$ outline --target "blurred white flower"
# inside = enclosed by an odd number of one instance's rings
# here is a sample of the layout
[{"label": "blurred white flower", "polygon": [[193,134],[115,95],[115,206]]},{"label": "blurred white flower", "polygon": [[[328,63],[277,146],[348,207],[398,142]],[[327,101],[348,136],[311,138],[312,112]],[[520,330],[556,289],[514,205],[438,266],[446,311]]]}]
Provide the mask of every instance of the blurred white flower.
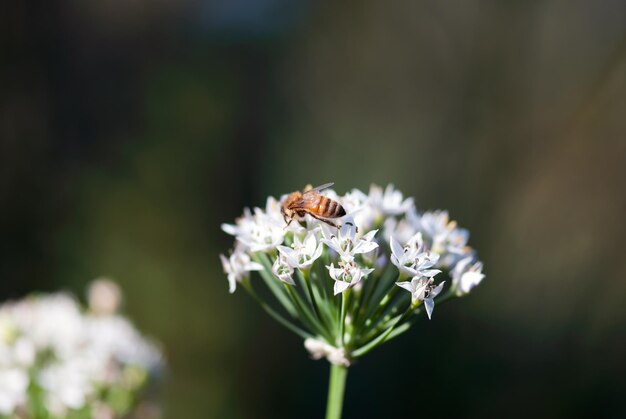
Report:
[{"label": "blurred white flower", "polygon": [[316,259],[317,259],[321,256],[323,248],[323,244],[316,239],[318,229],[309,231],[302,242],[296,234],[294,237],[294,241],[291,248],[284,246],[277,246],[277,248],[280,253],[285,259],[288,265],[293,268],[297,268],[301,270],[305,270],[310,268]]},{"label": "blurred white flower", "polygon": [[117,315],[102,317],[87,317],[85,327],[85,339],[88,344],[85,348],[87,354],[92,358],[104,364],[114,361],[118,364],[139,366],[146,370],[151,371],[158,367],[163,357],[155,346],[144,338],[140,334],[126,318]]},{"label": "blurred white flower", "polygon": [[283,243],[285,231],[284,227],[284,221],[269,215],[259,208],[255,208],[253,215],[246,207],[243,216],[237,219],[235,225],[229,224],[222,224],[221,227],[223,231],[236,237],[236,239],[252,252],[266,251],[270,250]]},{"label": "blurred white flower", "polygon": [[37,378],[39,384],[46,392],[46,405],[49,411],[58,416],[65,416],[67,409],[81,409],[85,404],[86,398],[93,390],[93,385],[90,379],[89,372],[82,363],[82,359],[78,359],[57,364],[53,364],[41,370]]},{"label": "blurred white flower", "polygon": [[15,339],[17,331],[15,325],[13,325],[8,314],[6,309],[0,311],[0,343],[10,343]]},{"label": "blurred white flower", "polygon": [[94,280],[89,286],[87,293],[88,306],[92,313],[100,315],[109,315],[117,312],[121,303],[121,292],[117,284],[110,280],[103,278]]},{"label": "blurred white flower", "polygon": [[437,262],[440,256],[436,253],[425,251],[420,232],[410,239],[406,246],[402,247],[393,237],[390,237],[390,245],[392,253],[391,258],[392,263],[397,267],[403,277],[433,277],[442,271],[435,269],[431,269]]},{"label": "blurred white flower", "polygon": [[420,228],[426,238],[430,243],[430,249],[442,256],[438,266],[441,266],[450,270],[457,261],[469,255],[473,254],[473,250],[467,245],[469,238],[469,231],[458,227],[456,221],[449,221],[449,216],[447,211],[436,211],[432,212],[426,212],[422,214],[419,220]]},{"label": "blurred white flower", "polygon": [[377,185],[371,185],[369,193],[369,203],[381,216],[398,215],[405,213],[414,206],[413,198],[403,199],[403,195],[400,191],[396,190],[392,184],[388,184],[383,193],[383,188]]},{"label": "blurred white flower", "polygon": [[27,299],[18,303],[7,303],[1,310],[6,310],[16,328],[23,334],[26,330],[26,335],[33,343],[38,350],[52,350],[56,356],[62,359],[67,359],[73,357],[82,340],[83,319],[75,300],[67,294],[60,293],[37,299]]},{"label": "blurred white flower", "polygon": [[424,278],[416,277],[409,281],[395,283],[400,287],[412,293],[412,304],[415,305],[423,301],[429,320],[431,318],[435,303],[434,304],[434,299],[441,291],[444,285],[445,281],[435,286],[433,278]]},{"label": "blurred white flower", "polygon": [[256,262],[251,261],[250,256],[239,247],[238,246],[228,259],[224,255],[220,254],[220,258],[224,271],[227,275],[229,283],[229,292],[232,293],[236,290],[236,284],[249,276],[250,271],[259,271],[264,269],[262,265]]},{"label": "blurred white flower", "polygon": [[13,348],[13,360],[16,364],[27,368],[33,365],[35,361],[36,354],[36,350],[35,346],[33,342],[29,337],[21,336],[16,339]]},{"label": "blurred white flower", "polygon": [[307,338],[303,344],[313,359],[318,360],[316,359],[326,358],[330,363],[339,365],[348,366],[350,365],[350,361],[346,356],[345,349],[335,347],[323,341],[312,338]]},{"label": "blurred white flower", "polygon": [[[5,303],[0,308],[0,415],[14,416],[16,409],[20,409],[19,417],[30,413],[29,397],[36,397],[30,391],[36,391],[37,399],[43,401],[48,414],[52,417],[64,417],[72,411],[91,407],[91,403],[103,403],[96,389],[123,387],[124,391],[138,391],[148,377],[158,371],[162,362],[161,354],[156,347],[141,336],[128,320],[122,317],[103,314],[87,316],[73,298],[63,293],[26,298],[20,301]],[[136,383],[136,387],[129,386],[127,378],[119,373],[129,368],[137,369],[144,378]]]},{"label": "blurred white flower", "polygon": [[26,393],[28,386],[29,380],[27,372],[19,368],[10,368],[6,369],[0,369],[0,415],[4,415],[9,416],[13,413],[17,406],[22,405],[26,402]]},{"label": "blurred white flower", "polygon": [[291,285],[296,285],[292,277],[294,272],[294,268],[288,262],[285,257],[281,255],[274,261],[272,268],[272,273],[281,281]]},{"label": "blurred white flower", "polygon": [[361,268],[352,261],[350,262],[339,261],[339,265],[336,269],[333,263],[327,267],[331,278],[335,281],[334,286],[334,294],[336,295],[345,291],[349,288],[354,286],[370,273],[374,271],[374,269]]},{"label": "blurred white flower", "polygon": [[451,273],[452,279],[452,289],[458,297],[468,293],[483,280],[485,276],[482,272],[483,264],[479,261],[472,264],[473,258],[468,256],[467,258],[460,260],[455,266]]},{"label": "blurred white flower", "polygon": [[400,243],[407,243],[416,233],[416,229],[413,223],[406,218],[402,218],[398,220],[394,217],[389,217],[384,221],[383,228],[383,237],[388,238],[393,237]]}]

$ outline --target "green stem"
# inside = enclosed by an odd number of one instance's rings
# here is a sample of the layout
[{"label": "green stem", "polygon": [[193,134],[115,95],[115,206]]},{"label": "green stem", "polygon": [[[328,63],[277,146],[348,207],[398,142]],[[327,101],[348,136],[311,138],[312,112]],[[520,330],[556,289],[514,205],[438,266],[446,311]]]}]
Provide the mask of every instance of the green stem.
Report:
[{"label": "green stem", "polygon": [[297,317],[295,308],[282,288],[279,280],[273,277],[270,259],[269,259],[267,255],[261,253],[257,253],[252,255],[253,260],[263,265],[265,269],[258,272],[272,293],[279,302],[292,317]]},{"label": "green stem", "polygon": [[301,276],[302,280],[305,284],[307,288],[309,295],[309,299],[312,306],[315,314],[320,321],[323,321],[316,299],[312,286],[312,282],[310,272],[311,271],[305,272],[298,271],[298,275]]},{"label": "green stem", "polygon": [[326,419],[340,419],[341,417],[344,394],[347,375],[347,367],[341,365],[331,364],[329,384],[327,405],[326,414]]},{"label": "green stem", "polygon": [[316,296],[316,299],[319,303],[318,308],[324,319],[324,322],[327,326],[329,330],[336,330],[337,326],[337,320],[333,314],[333,311],[329,301],[331,301],[326,294],[325,285],[321,281],[325,280],[319,276],[317,271],[313,271],[308,274],[310,279],[315,285],[312,289]]},{"label": "green stem", "polygon": [[369,330],[376,321],[383,315],[384,311],[388,308],[388,304],[392,301],[396,294],[398,289],[399,288],[395,287],[388,291],[388,292],[382,299],[379,304],[374,313],[370,314],[364,324],[366,330]]},{"label": "green stem", "polygon": [[376,338],[357,350],[351,353],[353,358],[357,358],[364,355],[376,347],[384,342],[390,335],[396,327],[401,326],[401,323],[409,317],[412,313],[412,308],[413,307],[409,306],[403,315],[398,318],[393,324]]},{"label": "green stem", "polygon": [[294,287],[288,284],[284,284],[284,285],[296,308],[300,315],[300,320],[312,330],[318,334],[324,337],[328,342],[332,342],[332,334],[328,331],[325,328],[314,316],[309,310],[306,306],[297,292],[293,289]]},{"label": "green stem", "polygon": [[[368,300],[368,306],[364,316],[360,319],[360,323],[357,327],[360,329],[362,325],[369,326],[371,323],[371,318],[375,315],[375,311],[381,310],[381,305],[385,306],[383,302],[385,300],[386,296],[395,289],[394,285],[399,280],[399,274],[394,275],[386,278],[381,278],[378,282],[382,283],[376,287],[378,288],[369,302]],[[381,282],[388,282],[390,278],[395,278],[394,282],[386,283]],[[367,324],[369,319],[370,323]]]},{"label": "green stem", "polygon": [[254,290],[250,284],[245,284],[244,282],[243,286],[253,298],[268,314],[282,325],[291,331],[304,339],[314,337],[311,334],[303,330],[284,318],[279,314],[272,308],[262,300]]},{"label": "green stem", "polygon": [[344,346],[345,323],[346,316],[347,302],[347,295],[345,295],[351,291],[347,290],[342,293],[341,298],[340,320],[339,327],[340,325],[339,332],[339,342],[342,347]]}]

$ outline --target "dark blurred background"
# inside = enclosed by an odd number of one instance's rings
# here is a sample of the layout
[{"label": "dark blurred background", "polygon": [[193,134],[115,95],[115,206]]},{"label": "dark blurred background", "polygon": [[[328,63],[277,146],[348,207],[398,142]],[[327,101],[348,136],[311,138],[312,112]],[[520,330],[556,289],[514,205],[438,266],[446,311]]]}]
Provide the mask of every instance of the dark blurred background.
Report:
[{"label": "dark blurred background", "polygon": [[217,255],[232,246],[232,238],[219,231],[220,222],[231,222],[246,206],[263,205],[267,194],[276,196],[312,184],[334,181],[337,192],[391,182],[416,200],[419,209],[445,208],[472,233],[471,242],[485,263],[487,279],[471,296],[437,308],[432,322],[421,321],[410,333],[379,349],[350,369],[344,417],[626,417],[626,307],[626,4],[622,1],[483,1],[319,2],[276,0],[148,1],[69,1],[63,2],[5,2],[0,8],[0,298],[17,298],[35,290],[69,289],[82,296],[87,282],[103,274],[118,281],[126,294],[126,311],[145,332],[164,342],[171,370],[163,394],[167,418],[320,418],[325,408],[328,364],[309,360],[300,340],[273,323],[244,293],[229,294]]}]

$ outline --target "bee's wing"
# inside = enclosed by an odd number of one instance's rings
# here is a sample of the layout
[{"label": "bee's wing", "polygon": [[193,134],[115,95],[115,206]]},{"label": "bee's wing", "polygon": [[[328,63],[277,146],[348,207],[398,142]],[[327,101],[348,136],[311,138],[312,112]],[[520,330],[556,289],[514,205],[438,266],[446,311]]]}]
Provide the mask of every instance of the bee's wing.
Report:
[{"label": "bee's wing", "polygon": [[311,189],[309,189],[303,192],[303,196],[304,195],[312,193],[316,193],[322,190],[330,187],[335,184],[333,183],[335,182],[331,182],[316,187]]}]

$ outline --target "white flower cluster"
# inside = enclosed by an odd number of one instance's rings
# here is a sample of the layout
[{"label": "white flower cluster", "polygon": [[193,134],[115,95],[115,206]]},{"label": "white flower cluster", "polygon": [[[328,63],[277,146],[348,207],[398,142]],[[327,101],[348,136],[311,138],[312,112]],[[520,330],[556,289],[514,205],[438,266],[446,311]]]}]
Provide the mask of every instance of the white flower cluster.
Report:
[{"label": "white flower cluster", "polygon": [[162,362],[160,353],[155,346],[144,339],[128,320],[114,313],[119,301],[119,291],[114,284],[100,280],[91,289],[89,298],[91,311],[84,313],[76,301],[68,294],[55,294],[35,296],[0,306],[0,416],[21,417],[42,417],[63,418],[70,414],[82,413],[82,417],[121,417],[133,406],[127,405],[158,371]]},{"label": "white flower cluster", "polygon": [[[251,292],[250,272],[257,270],[266,281],[268,276],[281,282],[267,284],[281,300],[287,311],[300,313],[304,317],[311,317],[305,326],[312,330],[311,337],[324,340],[330,345],[324,348],[343,348],[340,344],[352,326],[352,342],[371,339],[377,330],[367,330],[371,325],[388,326],[388,318],[382,314],[386,310],[356,306],[398,304],[391,287],[385,288],[383,275],[391,265],[397,269],[395,284],[411,293],[410,309],[418,313],[423,306],[428,317],[432,316],[436,297],[443,299],[467,294],[483,280],[482,265],[476,258],[476,252],[468,246],[469,232],[450,220],[447,211],[418,212],[412,198],[406,198],[390,184],[384,189],[373,184],[367,194],[356,188],[342,196],[328,189],[320,193],[344,207],[346,215],[340,219],[331,219],[339,228],[319,220],[320,214],[307,215],[287,225],[281,213],[281,204],[287,195],[278,200],[270,197],[264,209],[245,210],[235,224],[223,224],[222,229],[236,238],[234,249],[228,257],[220,255],[224,270],[228,277],[231,293],[240,282]],[[333,316],[341,316],[342,311],[346,313],[347,324],[335,334]],[[334,295],[349,293],[351,289],[355,295],[343,306],[334,299]],[[358,319],[364,312],[371,316],[360,325]],[[368,282],[373,292],[361,292]],[[450,282],[439,279],[442,272],[449,277]],[[450,285],[444,293],[445,281]],[[307,303],[312,309],[306,313]],[[316,356],[325,351],[317,350]],[[320,276],[324,270],[326,279]],[[371,295],[380,298],[372,300]]]}]

